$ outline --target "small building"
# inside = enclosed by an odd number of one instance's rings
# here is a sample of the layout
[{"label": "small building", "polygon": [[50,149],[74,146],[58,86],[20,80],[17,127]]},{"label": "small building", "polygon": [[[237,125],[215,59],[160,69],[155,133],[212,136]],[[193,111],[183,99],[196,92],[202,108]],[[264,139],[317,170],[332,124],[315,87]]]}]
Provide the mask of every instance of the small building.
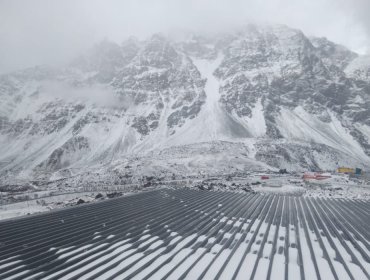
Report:
[{"label": "small building", "polygon": [[356,168],[354,173],[350,174],[349,173],[350,177],[354,178],[358,178],[365,177],[365,173],[361,170],[363,169],[357,168]]},{"label": "small building", "polygon": [[360,176],[361,174],[362,176],[362,169],[358,168],[355,169],[355,174]]},{"label": "small building", "polygon": [[355,173],[355,169],[346,167],[339,167],[337,170],[338,173],[349,174],[353,174]]},{"label": "small building", "polygon": [[329,179],[331,178],[331,174],[327,173],[317,172],[305,172],[302,178],[303,178],[304,181],[315,180],[324,180]]}]

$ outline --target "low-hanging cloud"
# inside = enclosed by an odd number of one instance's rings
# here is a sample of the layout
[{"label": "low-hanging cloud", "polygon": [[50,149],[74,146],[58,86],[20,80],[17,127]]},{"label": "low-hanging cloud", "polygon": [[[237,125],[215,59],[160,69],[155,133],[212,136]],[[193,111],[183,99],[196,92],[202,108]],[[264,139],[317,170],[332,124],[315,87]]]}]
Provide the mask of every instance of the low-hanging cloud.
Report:
[{"label": "low-hanging cloud", "polygon": [[100,107],[105,107],[117,109],[126,109],[133,103],[129,97],[119,95],[110,87],[105,85],[95,84],[88,86],[80,87],[76,87],[64,82],[52,80],[53,81],[44,81],[41,85],[39,92],[39,97],[41,101],[52,100],[56,99],[63,100],[67,102],[77,102],[88,103]]},{"label": "low-hanging cloud", "polygon": [[302,30],[309,35],[324,36],[351,49],[362,53],[369,52],[370,44],[370,18],[367,14],[370,10],[370,0],[219,0],[65,0],[61,1],[45,0],[0,0],[0,73],[31,66],[42,64],[63,64],[90,47],[96,42],[104,38],[120,42],[130,35],[134,35],[140,38],[145,38],[155,32],[169,33],[178,30],[183,30],[199,32],[217,32],[250,22],[277,23],[282,23]]}]

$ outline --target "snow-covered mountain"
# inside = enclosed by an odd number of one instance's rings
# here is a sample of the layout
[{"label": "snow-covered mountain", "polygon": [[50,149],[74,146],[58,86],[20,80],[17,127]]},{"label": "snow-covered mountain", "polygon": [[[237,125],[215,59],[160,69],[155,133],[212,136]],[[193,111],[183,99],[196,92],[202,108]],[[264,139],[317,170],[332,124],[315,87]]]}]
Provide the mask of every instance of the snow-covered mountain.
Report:
[{"label": "snow-covered mountain", "polygon": [[52,179],[71,177],[81,180],[122,180],[140,175],[181,173],[190,174],[228,172],[253,169],[286,168],[294,170],[317,169],[333,169],[340,165],[370,168],[370,60],[323,38],[308,38],[300,31],[282,25],[262,26],[249,25],[234,32],[215,36],[193,35],[182,41],[156,34],[144,41],[131,38],[120,45],[105,40],[63,69],[39,67],[0,76],[0,170],[2,181],[16,178],[33,179]]}]

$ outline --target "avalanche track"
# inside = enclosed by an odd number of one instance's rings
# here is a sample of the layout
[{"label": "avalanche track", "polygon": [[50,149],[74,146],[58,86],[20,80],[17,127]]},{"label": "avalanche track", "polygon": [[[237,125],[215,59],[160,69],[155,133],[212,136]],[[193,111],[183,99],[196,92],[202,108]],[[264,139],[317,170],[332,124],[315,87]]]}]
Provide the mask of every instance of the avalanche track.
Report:
[{"label": "avalanche track", "polygon": [[361,200],[308,198],[287,196],[182,190],[162,189],[88,205],[17,219],[0,222],[0,279],[326,279],[370,279],[370,203]]}]

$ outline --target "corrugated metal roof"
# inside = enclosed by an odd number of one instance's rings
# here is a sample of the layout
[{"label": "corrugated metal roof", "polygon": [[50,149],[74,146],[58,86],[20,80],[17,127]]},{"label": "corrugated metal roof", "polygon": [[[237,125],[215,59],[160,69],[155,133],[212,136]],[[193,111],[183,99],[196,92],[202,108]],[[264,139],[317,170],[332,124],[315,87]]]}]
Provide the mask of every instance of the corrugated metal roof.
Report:
[{"label": "corrugated metal roof", "polygon": [[370,269],[370,205],[366,201],[340,199],[336,200],[287,196],[180,190],[160,190],[43,214],[20,219],[0,222],[0,279],[208,279],[369,279]]}]

